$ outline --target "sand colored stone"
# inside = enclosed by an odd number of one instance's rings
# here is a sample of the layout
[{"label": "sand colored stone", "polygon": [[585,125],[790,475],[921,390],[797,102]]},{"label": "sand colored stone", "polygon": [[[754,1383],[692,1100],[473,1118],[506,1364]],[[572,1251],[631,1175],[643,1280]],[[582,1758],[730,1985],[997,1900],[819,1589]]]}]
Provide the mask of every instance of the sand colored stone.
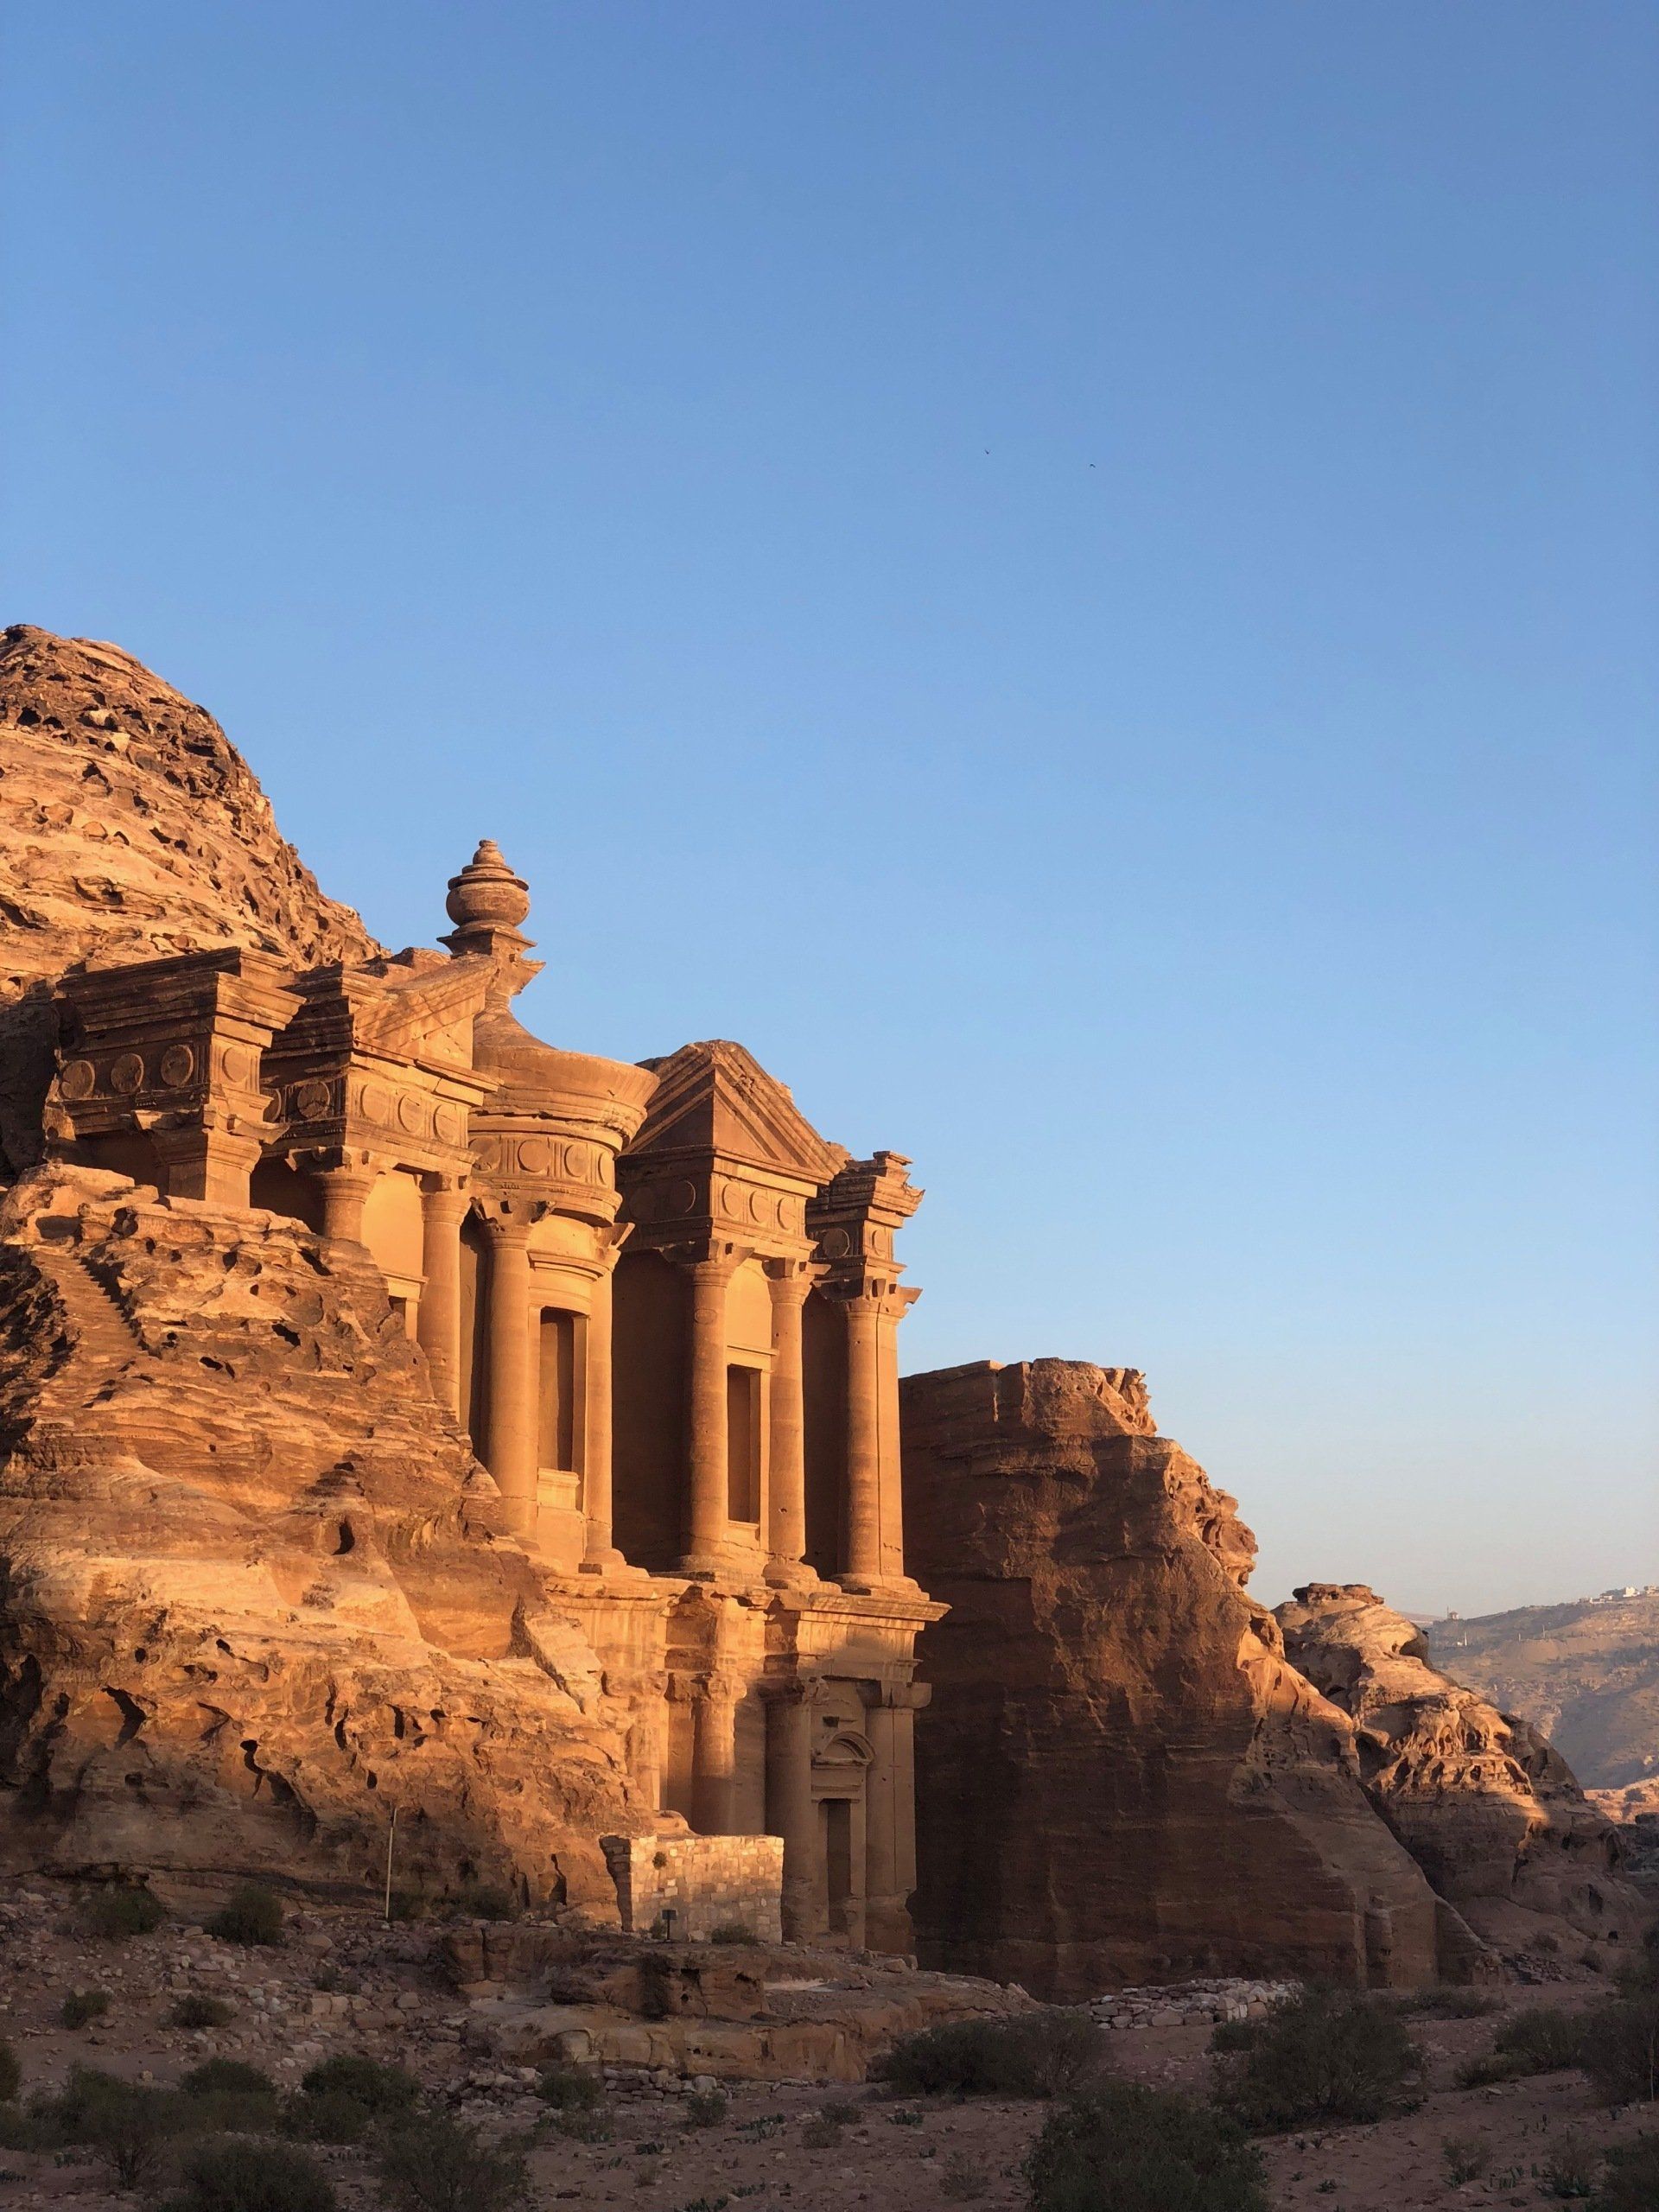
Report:
[{"label": "sand colored stone", "polygon": [[918,1947],[928,1963],[1016,1980],[1042,1994],[1079,1999],[1120,1983],[1166,1982],[1190,1974],[1285,1970],[1391,1985],[1422,1982],[1448,1966],[1445,1910],[1361,1789],[1352,1724],[1287,1663],[1274,1618],[1244,1592],[1255,1546],[1229,1498],[1178,1446],[1155,1433],[1141,1376],[1065,1361],[985,1364],[906,1378],[903,1389],[906,1507],[912,1564],[950,1611],[923,1639],[923,1664],[933,1692],[918,1736]]},{"label": "sand colored stone", "polygon": [[[913,1855],[914,1637],[938,1611],[906,1571],[898,1446],[897,1328],[911,1302],[893,1240],[921,1199],[897,1153],[858,1160],[812,1129],[785,1089],[736,1043],[702,1041],[634,1065],[551,1045],[524,1028],[513,1002],[534,976],[528,887],[487,838],[448,882],[443,944],[388,955],[302,868],[219,725],[118,649],[17,627],[0,647],[0,802],[16,855],[0,939],[11,966],[5,1162],[16,1182],[0,1231],[8,1336],[0,1388],[10,1414],[0,1541],[11,1592],[0,1627],[0,1854],[16,1866],[147,1858],[175,1872],[254,1864],[364,1880],[397,1805],[404,1872],[447,1892],[483,1878],[601,1919],[618,1911],[601,1838],[767,1838],[745,1878],[792,1936],[907,1951]],[[705,1920],[731,1903],[718,1851],[683,1854],[683,1905]]]},{"label": "sand colored stone", "polygon": [[1621,1833],[1585,1795],[1565,1761],[1526,1720],[1499,1712],[1484,1696],[1451,1680],[1431,1663],[1427,1636],[1363,1585],[1314,1584],[1276,1610],[1289,1658],[1356,1723],[1360,1770],[1367,1792],[1435,1886],[1484,1939],[1506,1955],[1554,1955],[1567,1943],[1635,1944],[1649,1916],[1649,1904],[1621,1875]]}]

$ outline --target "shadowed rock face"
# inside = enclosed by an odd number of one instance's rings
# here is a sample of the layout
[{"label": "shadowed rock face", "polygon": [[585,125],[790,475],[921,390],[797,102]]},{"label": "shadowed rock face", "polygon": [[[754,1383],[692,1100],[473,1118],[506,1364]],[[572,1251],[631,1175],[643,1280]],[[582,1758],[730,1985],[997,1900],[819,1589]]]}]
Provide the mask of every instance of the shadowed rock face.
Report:
[{"label": "shadowed rock face", "polygon": [[176,1875],[268,1871],[359,1886],[384,1867],[389,1808],[399,1805],[398,1878],[437,1892],[484,1879],[614,1916],[614,1896],[595,1838],[652,1824],[630,1797],[591,1650],[575,1630],[545,1611],[526,1555],[501,1532],[499,1500],[448,1415],[434,1402],[367,1255],[268,1213],[226,1213],[87,1169],[46,1167],[22,1178],[0,1210],[0,1341],[16,1354],[0,1369],[0,1777],[10,1815],[0,1826],[0,1866],[75,1870],[137,1863]]},{"label": "shadowed rock face", "polygon": [[1640,1897],[1618,1874],[1622,1848],[1618,1831],[1587,1800],[1565,1761],[1534,1728],[1434,1669],[1424,1632],[1389,1608],[1365,1585],[1309,1585],[1276,1611],[1288,1656],[1356,1724],[1360,1769],[1366,1789],[1437,1889],[1485,1940],[1504,1954],[1516,1955],[1544,1940],[1553,1948],[1573,1936],[1631,1942],[1649,1916]]},{"label": "shadowed rock face", "polygon": [[381,950],[351,910],[326,897],[275,825],[268,799],[216,721],[118,647],[16,624],[0,633],[0,845],[7,857],[0,903],[0,1178],[40,1159],[41,1104],[49,1077],[53,1032],[47,987],[59,976],[90,963],[106,966],[233,944],[305,965],[373,958]]},{"label": "shadowed rock face", "polygon": [[918,1725],[918,1942],[931,1963],[1017,1980],[1043,1994],[1078,1999],[1122,1981],[1168,1980],[1188,1972],[1290,1970],[1402,1984],[1468,1970],[1478,1948],[1437,1900],[1361,1789],[1351,1723],[1287,1664],[1274,1618],[1243,1592],[1255,1548],[1233,1503],[1177,1446],[1155,1433],[1138,1375],[1050,1359],[1002,1369],[988,1363],[908,1378],[902,1386],[907,1557],[950,1614],[923,1634],[922,1667],[934,1694]]}]

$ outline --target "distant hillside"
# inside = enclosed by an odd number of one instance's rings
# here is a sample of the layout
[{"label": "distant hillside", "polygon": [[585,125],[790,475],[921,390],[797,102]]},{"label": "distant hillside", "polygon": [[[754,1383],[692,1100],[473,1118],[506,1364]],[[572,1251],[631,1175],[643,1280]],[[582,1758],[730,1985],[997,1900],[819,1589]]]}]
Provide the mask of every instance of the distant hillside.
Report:
[{"label": "distant hillside", "polygon": [[1554,1743],[1586,1787],[1611,1789],[1659,1777],[1659,1589],[1630,1599],[1580,1601],[1555,1606],[1527,1608],[1483,1618],[1435,1621],[1427,1629],[1434,1664],[1443,1671],[1533,1723]]}]

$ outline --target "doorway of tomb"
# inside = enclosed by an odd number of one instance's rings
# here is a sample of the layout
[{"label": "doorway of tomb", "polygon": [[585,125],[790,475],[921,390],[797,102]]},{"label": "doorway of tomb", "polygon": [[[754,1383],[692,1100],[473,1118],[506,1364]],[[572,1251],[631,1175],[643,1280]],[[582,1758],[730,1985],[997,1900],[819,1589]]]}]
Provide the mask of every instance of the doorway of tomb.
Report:
[{"label": "doorway of tomb", "polygon": [[849,1797],[825,1797],[819,1802],[820,1860],[823,1872],[822,1922],[832,1942],[844,1942],[856,1948],[859,1936],[859,1904],[854,1878],[853,1805]]}]

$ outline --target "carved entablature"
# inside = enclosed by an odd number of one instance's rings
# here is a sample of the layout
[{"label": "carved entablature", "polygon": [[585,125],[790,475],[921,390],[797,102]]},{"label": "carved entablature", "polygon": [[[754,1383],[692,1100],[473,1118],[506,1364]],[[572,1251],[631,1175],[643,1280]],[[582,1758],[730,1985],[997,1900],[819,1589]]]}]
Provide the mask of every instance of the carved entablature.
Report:
[{"label": "carved entablature", "polygon": [[472,1020],[483,1001],[487,979],[482,963],[450,962],[441,956],[404,955],[398,960],[314,970],[297,980],[300,1011],[266,1057],[266,1075],[276,1098],[274,1151],[296,1157],[346,1147],[423,1172],[460,1173],[470,1164],[471,1116],[487,1094],[487,1084],[471,1071]]},{"label": "carved entablature", "polygon": [[687,1046],[664,1061],[652,1063],[660,1084],[639,1134],[618,1162],[625,1218],[633,1224],[637,1243],[661,1249],[697,1245],[706,1240],[736,1240],[761,1258],[805,1258],[812,1249],[808,1207],[847,1155],[822,1139],[799,1113],[788,1090],[765,1072],[741,1046],[719,1040]]},{"label": "carved entablature", "polygon": [[290,973],[270,957],[234,947],[65,976],[58,985],[59,1052],[45,1115],[49,1146],[59,1152],[103,1136],[197,1128],[264,1141],[277,1109],[263,1078],[262,1055],[299,1006]]},{"label": "carved entablature", "polygon": [[[846,1160],[808,1209],[807,1224],[816,1244],[816,1256],[827,1267],[826,1289],[843,1296],[892,1294],[901,1267],[894,1256],[894,1234],[916,1211],[925,1193],[907,1180],[908,1159],[884,1149],[865,1160]],[[896,1293],[907,1304],[914,1294]]]}]

